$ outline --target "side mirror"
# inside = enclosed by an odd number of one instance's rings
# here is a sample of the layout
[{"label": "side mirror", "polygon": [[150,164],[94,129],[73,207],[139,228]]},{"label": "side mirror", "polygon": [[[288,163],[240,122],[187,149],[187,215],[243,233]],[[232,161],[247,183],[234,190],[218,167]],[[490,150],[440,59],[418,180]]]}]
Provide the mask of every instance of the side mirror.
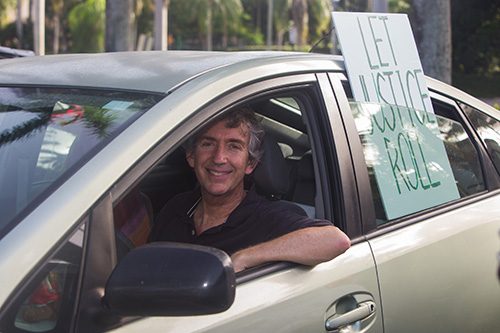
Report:
[{"label": "side mirror", "polygon": [[189,244],[167,243],[152,243],[135,249],[126,255],[112,273],[107,283],[102,303],[105,310],[119,316],[181,316],[211,314],[225,311],[232,305],[235,295],[235,275],[231,260],[225,252],[214,248]]}]

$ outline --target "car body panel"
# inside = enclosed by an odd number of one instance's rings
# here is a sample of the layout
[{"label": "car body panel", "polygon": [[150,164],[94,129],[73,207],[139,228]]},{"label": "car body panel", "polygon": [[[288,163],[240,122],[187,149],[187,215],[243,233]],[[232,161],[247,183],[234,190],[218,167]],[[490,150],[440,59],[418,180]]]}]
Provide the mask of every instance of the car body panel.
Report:
[{"label": "car body panel", "polygon": [[[318,265],[313,268],[300,266],[287,269],[247,282],[238,285],[236,298],[232,307],[224,313],[212,316],[173,318],[152,317],[138,320],[116,330],[127,332],[147,331],[152,332],[163,332],[166,326],[172,332],[233,332],[237,330],[258,332],[262,331],[285,332],[303,332],[324,331],[327,313],[330,307],[340,298],[351,295],[361,295],[379,304],[378,288],[376,280],[376,274],[371,255],[370,248],[366,242],[362,242],[355,245],[347,251],[345,256],[341,256],[329,262]],[[380,308],[377,309],[368,326],[371,332],[383,332]]]},{"label": "car body panel", "polygon": [[[495,254],[495,241],[500,225],[500,199],[495,196],[459,208],[374,238],[369,240],[376,260],[380,284],[386,332],[419,332],[428,331],[451,332],[470,330],[488,332],[495,331],[497,327],[489,319],[495,316],[500,305],[500,297],[491,297],[491,293],[498,293],[498,282],[495,277],[497,265]],[[402,304],[407,304],[408,311],[401,311]],[[457,318],[470,318],[463,322]]]}]

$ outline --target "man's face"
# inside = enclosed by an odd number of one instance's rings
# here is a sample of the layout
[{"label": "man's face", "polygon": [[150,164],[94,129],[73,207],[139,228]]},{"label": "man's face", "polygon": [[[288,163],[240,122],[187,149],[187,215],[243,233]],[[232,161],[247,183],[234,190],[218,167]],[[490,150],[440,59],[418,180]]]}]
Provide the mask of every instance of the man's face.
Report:
[{"label": "man's face", "polygon": [[256,163],[250,163],[248,148],[249,138],[249,130],[247,124],[242,124],[236,128],[226,128],[224,120],[214,125],[201,135],[197,142],[193,151],[187,154],[187,160],[189,164],[194,170],[202,189],[203,193],[215,196],[232,195],[244,190],[243,181],[245,174],[250,174],[255,167]]}]

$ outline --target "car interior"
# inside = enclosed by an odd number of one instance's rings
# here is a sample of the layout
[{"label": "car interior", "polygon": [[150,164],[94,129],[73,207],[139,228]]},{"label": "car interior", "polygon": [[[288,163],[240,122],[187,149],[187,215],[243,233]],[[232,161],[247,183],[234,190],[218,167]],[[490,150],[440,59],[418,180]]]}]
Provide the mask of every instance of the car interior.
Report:
[{"label": "car interior", "polygon": [[[250,177],[258,193],[285,209],[290,209],[300,214],[315,217],[315,199],[316,187],[312,154],[306,126],[302,118],[300,107],[300,102],[297,98],[285,96],[277,98],[267,98],[250,104],[260,118],[266,133],[263,144],[264,154],[255,170]],[[114,217],[117,245],[117,255],[119,260],[132,249],[146,243],[154,218],[168,201],[177,194],[194,189],[197,185],[196,177],[187,163],[184,150],[180,147],[165,158],[148,173],[135,188],[130,191],[114,208]]]}]

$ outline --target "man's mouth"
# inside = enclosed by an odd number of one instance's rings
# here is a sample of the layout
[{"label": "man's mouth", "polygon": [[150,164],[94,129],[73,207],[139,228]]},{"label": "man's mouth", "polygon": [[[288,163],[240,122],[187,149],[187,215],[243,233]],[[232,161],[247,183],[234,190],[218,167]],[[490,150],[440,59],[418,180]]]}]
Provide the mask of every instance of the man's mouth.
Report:
[{"label": "man's mouth", "polygon": [[230,171],[217,171],[208,169],[208,172],[213,175],[216,176],[222,176],[230,173]]}]

